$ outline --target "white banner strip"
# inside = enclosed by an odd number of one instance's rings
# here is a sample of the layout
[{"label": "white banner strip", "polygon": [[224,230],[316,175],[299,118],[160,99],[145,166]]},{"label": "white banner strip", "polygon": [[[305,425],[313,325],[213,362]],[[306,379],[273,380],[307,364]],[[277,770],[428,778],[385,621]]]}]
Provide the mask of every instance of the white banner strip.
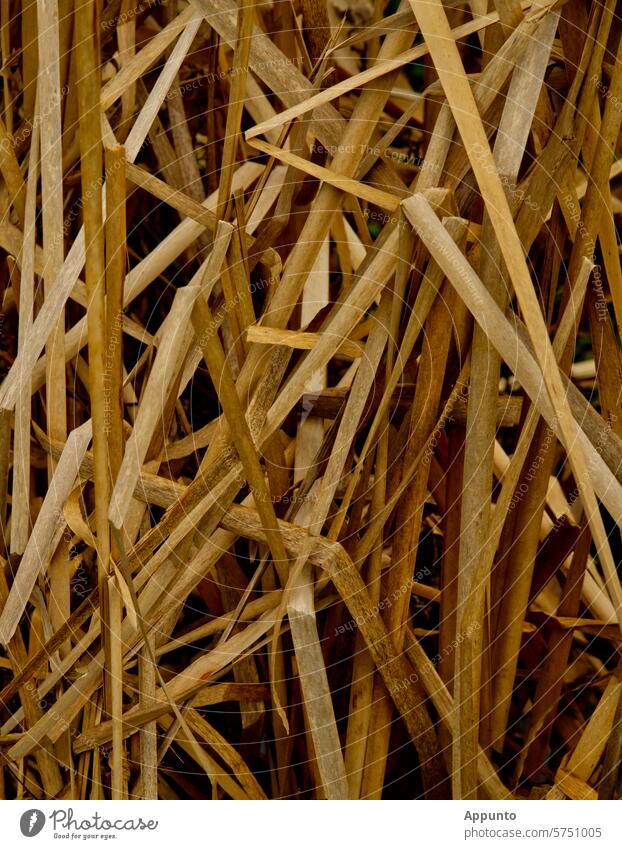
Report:
[{"label": "white banner strip", "polygon": [[264,849],[325,849],[361,849],[398,846],[414,847],[489,847],[514,846],[607,849],[620,846],[619,802],[597,801],[529,801],[513,803],[494,802],[390,801],[380,802],[318,802],[321,807],[309,821],[308,803],[300,801],[246,802],[203,800],[199,801],[76,801],[72,802],[8,801],[0,803],[2,845],[35,849],[87,841],[119,847],[149,847],[153,849],[193,849],[198,846]]}]

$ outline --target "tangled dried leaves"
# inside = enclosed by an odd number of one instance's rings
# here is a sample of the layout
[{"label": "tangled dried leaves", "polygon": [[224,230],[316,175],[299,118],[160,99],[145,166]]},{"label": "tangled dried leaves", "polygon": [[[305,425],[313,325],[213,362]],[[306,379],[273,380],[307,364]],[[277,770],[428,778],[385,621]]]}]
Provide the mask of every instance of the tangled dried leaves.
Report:
[{"label": "tangled dried leaves", "polygon": [[621,211],[622,33],[614,2],[506,0],[491,7],[457,1],[242,3],[226,0],[111,1],[97,12],[91,0],[24,1],[2,25],[3,103],[0,120],[2,332],[0,407],[2,566],[0,573],[0,798],[281,798],[614,798],[619,795],[622,591],[616,565],[622,556],[621,271],[616,225]]}]

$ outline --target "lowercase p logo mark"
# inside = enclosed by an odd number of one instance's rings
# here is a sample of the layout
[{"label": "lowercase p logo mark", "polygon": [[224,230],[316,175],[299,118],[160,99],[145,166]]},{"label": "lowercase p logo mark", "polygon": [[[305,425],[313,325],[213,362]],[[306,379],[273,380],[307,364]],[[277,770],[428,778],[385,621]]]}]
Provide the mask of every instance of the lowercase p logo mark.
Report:
[{"label": "lowercase p logo mark", "polygon": [[33,837],[39,834],[43,828],[46,819],[44,814],[41,810],[35,809],[29,809],[23,813],[20,819],[20,828],[23,835],[27,837]]}]

